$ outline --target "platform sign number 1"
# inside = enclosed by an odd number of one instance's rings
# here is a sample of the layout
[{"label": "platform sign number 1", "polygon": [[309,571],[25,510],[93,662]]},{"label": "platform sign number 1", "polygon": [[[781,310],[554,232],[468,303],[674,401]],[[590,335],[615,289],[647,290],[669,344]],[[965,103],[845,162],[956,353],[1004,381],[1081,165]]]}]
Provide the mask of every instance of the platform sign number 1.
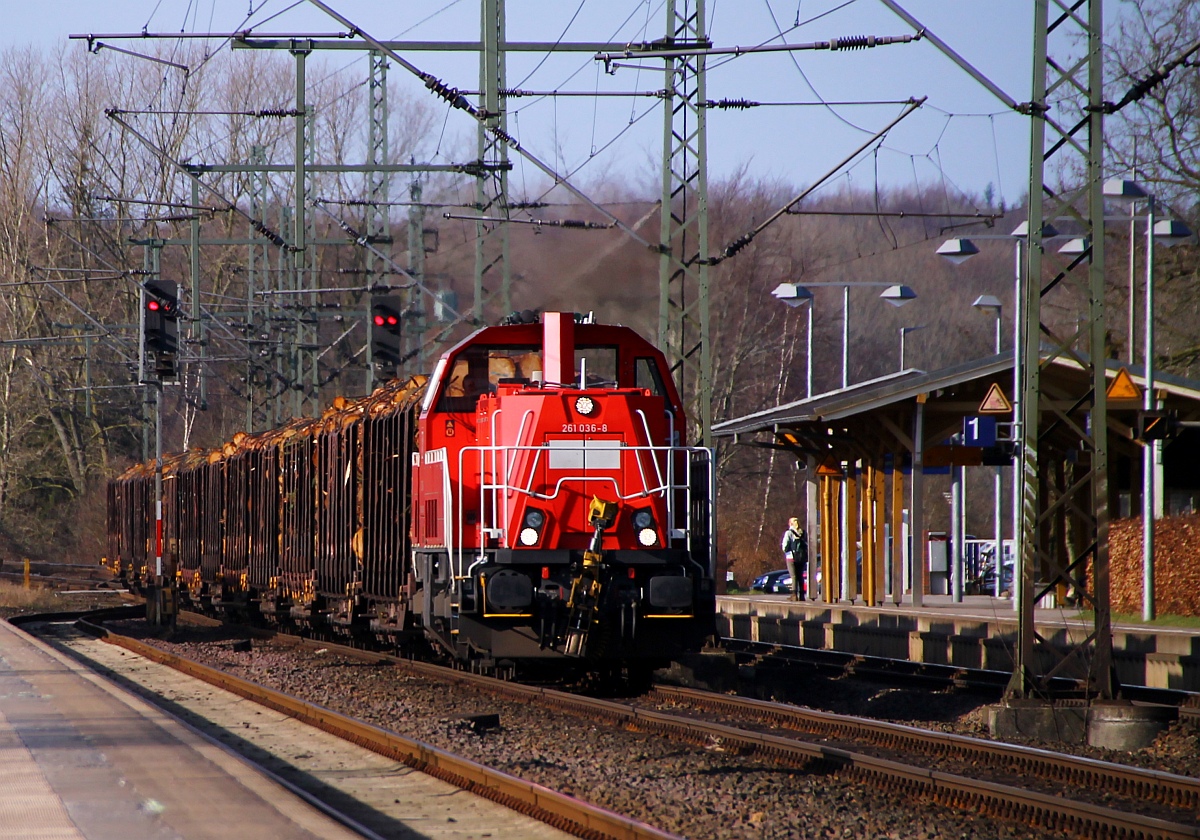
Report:
[{"label": "platform sign number 1", "polygon": [[965,416],[963,422],[963,443],[968,446],[985,447],[995,446],[997,437],[997,419],[993,416]]}]

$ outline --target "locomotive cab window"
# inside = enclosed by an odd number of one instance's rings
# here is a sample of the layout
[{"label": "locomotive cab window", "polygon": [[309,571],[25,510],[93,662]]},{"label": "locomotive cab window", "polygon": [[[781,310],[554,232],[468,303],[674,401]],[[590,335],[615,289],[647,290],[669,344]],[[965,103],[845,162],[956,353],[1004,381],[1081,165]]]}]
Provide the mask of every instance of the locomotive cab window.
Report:
[{"label": "locomotive cab window", "polygon": [[649,390],[654,396],[665,397],[666,391],[660,371],[653,358],[641,357],[636,360],[635,373],[636,378],[635,387]]},{"label": "locomotive cab window", "polygon": [[437,410],[443,412],[474,412],[479,396],[495,392],[497,386],[502,380],[540,381],[542,377],[542,360],[538,348],[531,346],[490,346],[480,345],[468,347],[451,362]]},{"label": "locomotive cab window", "polygon": [[[616,346],[580,346],[575,351],[575,370],[577,383],[580,387],[593,388],[615,388],[619,386],[618,371],[618,355]],[[579,374],[582,369],[584,381],[579,381]]]}]

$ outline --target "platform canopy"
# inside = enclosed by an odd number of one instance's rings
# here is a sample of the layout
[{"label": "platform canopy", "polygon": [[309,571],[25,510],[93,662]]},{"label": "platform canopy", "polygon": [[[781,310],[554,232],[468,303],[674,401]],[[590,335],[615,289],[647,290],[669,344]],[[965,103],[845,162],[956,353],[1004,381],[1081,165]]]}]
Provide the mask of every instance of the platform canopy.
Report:
[{"label": "platform canopy", "polygon": [[[963,431],[963,419],[986,414],[997,419],[1003,439],[1012,414],[980,411],[991,394],[993,407],[996,388],[1010,404],[1014,401],[1012,353],[1001,353],[933,371],[910,369],[713,424],[713,437],[732,437],[739,443],[782,448],[823,461],[844,461],[914,451],[914,421],[917,404],[924,404],[923,443],[926,467],[980,464],[978,447],[953,447],[971,452],[946,452],[951,436]],[[1200,421],[1200,382],[1155,372],[1155,387],[1172,419],[1188,423]],[[1070,410],[1069,395],[1078,395],[1088,375],[1077,362],[1062,358],[1051,361],[1042,373],[1043,390],[1053,409],[1055,400],[1061,399],[1064,411]],[[1110,444],[1117,455],[1132,456],[1142,449],[1135,436],[1139,402],[1119,401],[1109,397]],[[1110,360],[1106,367],[1110,384],[1124,366],[1139,391],[1146,386],[1142,368]]]}]

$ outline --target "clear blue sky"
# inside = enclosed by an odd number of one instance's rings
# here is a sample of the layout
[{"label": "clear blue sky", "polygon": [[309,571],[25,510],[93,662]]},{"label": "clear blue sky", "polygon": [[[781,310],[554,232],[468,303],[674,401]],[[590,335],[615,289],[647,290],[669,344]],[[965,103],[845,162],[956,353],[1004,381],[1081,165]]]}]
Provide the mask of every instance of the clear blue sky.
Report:
[{"label": "clear blue sky", "polygon": [[[709,59],[708,97],[783,102],[890,100],[927,96],[927,105],[895,129],[878,155],[866,158],[850,169],[849,180],[857,187],[870,188],[878,178],[885,186],[936,185],[980,195],[989,181],[1010,205],[1026,190],[1029,139],[1027,119],[1012,112],[927,42],[854,52],[805,51]],[[720,179],[745,167],[750,175],[799,186],[813,181],[899,112],[897,105],[861,106],[779,106],[709,113],[710,178]],[[509,126],[527,148],[561,168],[583,167],[575,178],[583,182],[616,172],[650,185],[661,148],[662,118],[658,100],[643,98],[520,99],[511,100],[516,116]],[[68,33],[225,31],[244,26],[250,0],[120,0],[55,0],[49,3],[7,3],[0,47],[31,43],[47,48],[66,43]],[[803,43],[855,35],[903,35],[913,30],[877,0],[708,0],[709,34],[716,47],[778,42]],[[1030,85],[1032,2],[904,0],[905,8],[1019,102],[1027,99]],[[509,40],[626,42],[659,39],[666,28],[661,0],[525,0],[507,3]],[[478,36],[478,0],[437,0],[433,3],[330,0],[336,8],[376,38],[467,39]],[[538,90],[653,90],[663,87],[662,70],[621,69],[609,76],[589,54],[513,54],[509,57],[509,85]],[[287,0],[252,0],[255,10],[251,25],[279,12],[260,32],[334,32],[342,28],[308,3]],[[474,55],[415,52],[406,57],[454,86],[471,89],[479,83]],[[467,136],[471,128],[467,115],[453,113],[450,126]],[[349,55],[337,54],[332,63],[351,63]],[[631,126],[630,120],[654,109]]]}]

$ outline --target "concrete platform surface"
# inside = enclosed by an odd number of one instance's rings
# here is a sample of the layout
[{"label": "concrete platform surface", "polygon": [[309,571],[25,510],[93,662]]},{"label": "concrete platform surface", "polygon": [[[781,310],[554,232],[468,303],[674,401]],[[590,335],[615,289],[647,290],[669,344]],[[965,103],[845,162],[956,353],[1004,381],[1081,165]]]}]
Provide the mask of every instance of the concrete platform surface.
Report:
[{"label": "concrete platform surface", "polygon": [[117,840],[185,838],[229,838],[234,825],[239,838],[347,839],[360,837],[272,781],[241,759],[215,745],[147,703],[108,683],[65,655],[0,620],[0,792],[0,840],[74,840]]},{"label": "concrete platform surface", "polygon": [[[571,836],[529,817],[304,723],[80,632],[70,624],[46,625],[41,639],[123,684],[135,686],[189,726],[237,753],[253,757],[254,763],[294,789],[330,804],[354,820],[367,837],[407,840],[570,840]],[[223,823],[229,837],[241,837],[235,823]]]}]

